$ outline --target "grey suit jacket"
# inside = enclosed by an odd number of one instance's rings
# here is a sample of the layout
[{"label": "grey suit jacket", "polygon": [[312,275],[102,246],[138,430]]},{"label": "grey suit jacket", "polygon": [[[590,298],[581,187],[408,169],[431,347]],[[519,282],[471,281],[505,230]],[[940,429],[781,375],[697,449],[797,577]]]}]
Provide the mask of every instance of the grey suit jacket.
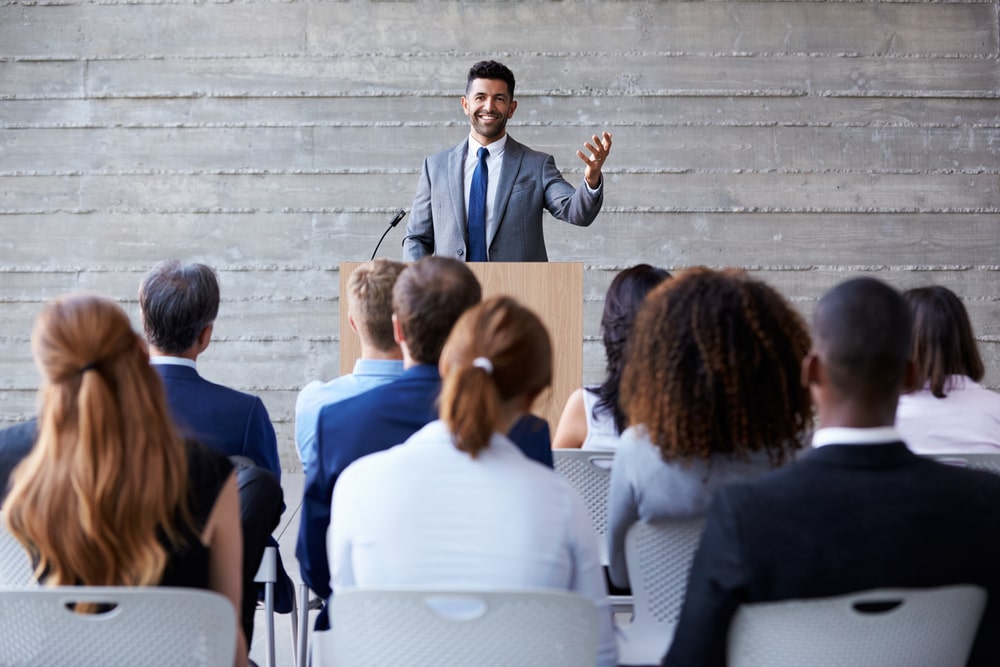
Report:
[{"label": "grey suit jacket", "polygon": [[[488,257],[490,261],[547,261],[542,224],[542,212],[545,208],[556,218],[578,226],[589,226],[600,211],[603,201],[603,187],[592,195],[585,182],[575,189],[562,177],[552,156],[526,147],[508,135],[492,216],[487,229]],[[402,259],[409,261],[434,254],[465,260],[467,250],[467,214],[465,202],[464,167],[468,145],[467,139],[454,147],[426,158],[410,214]]]}]

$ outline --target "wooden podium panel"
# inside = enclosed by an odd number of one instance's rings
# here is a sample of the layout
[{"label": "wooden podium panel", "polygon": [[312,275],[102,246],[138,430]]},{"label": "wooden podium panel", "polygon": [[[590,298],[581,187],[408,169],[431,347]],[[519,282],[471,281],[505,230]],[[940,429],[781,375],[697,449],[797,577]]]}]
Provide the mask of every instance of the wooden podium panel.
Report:
[{"label": "wooden podium panel", "polygon": [[[534,412],[548,420],[553,435],[563,407],[571,392],[582,384],[583,296],[583,263],[532,263],[467,263],[480,282],[485,297],[503,294],[512,296],[535,312],[545,324],[552,340],[554,373],[552,390],[541,395],[534,407]],[[340,374],[351,373],[356,359],[360,356],[360,342],[348,323],[346,289],[348,277],[360,262],[343,262],[340,266]]]}]

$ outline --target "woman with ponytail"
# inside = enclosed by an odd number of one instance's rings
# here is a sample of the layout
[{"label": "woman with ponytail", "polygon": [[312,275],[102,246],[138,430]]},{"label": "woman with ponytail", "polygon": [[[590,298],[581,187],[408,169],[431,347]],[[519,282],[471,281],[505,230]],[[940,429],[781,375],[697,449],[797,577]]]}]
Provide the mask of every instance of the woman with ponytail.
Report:
[{"label": "woman with ponytail", "polygon": [[[43,378],[37,441],[32,451],[13,472],[11,489],[2,507],[9,530],[31,554],[39,582],[44,585],[135,586],[177,586],[213,589],[227,596],[238,610],[241,586],[241,539],[235,478],[228,460],[179,437],[170,418],[160,380],[149,364],[144,342],[133,330],[126,314],[114,301],[94,295],[68,295],[47,303],[37,321],[32,338],[33,355]],[[240,633],[235,664],[247,664],[247,649]]]},{"label": "woman with ponytail", "polygon": [[456,323],[441,354],[439,366],[443,381],[438,420],[427,425],[399,446],[358,459],[342,473],[334,490],[328,552],[334,593],[356,587],[418,586],[475,589],[505,588],[574,590],[591,598],[600,611],[599,665],[615,665],[616,647],[595,534],[581,499],[557,473],[529,459],[504,435],[552,382],[552,351],[548,332],[536,315],[509,297],[494,297],[470,309]]}]

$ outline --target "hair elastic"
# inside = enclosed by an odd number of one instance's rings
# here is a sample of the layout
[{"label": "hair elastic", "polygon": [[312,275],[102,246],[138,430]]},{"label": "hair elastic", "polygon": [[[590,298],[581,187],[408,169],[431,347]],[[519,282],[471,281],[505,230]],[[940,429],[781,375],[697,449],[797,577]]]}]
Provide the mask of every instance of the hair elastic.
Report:
[{"label": "hair elastic", "polygon": [[78,371],[81,375],[90,370],[94,370],[96,368],[97,362],[90,362],[81,367]]},{"label": "hair elastic", "polygon": [[492,363],[488,358],[480,356],[475,358],[472,362],[472,365],[485,371],[488,375],[492,375],[494,371],[494,367]]}]

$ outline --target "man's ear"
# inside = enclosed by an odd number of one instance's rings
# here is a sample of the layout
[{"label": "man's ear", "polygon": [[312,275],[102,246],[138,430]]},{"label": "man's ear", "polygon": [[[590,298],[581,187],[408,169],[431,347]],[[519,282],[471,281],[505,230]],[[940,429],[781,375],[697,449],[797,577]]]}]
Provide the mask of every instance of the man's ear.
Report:
[{"label": "man's ear", "polygon": [[348,314],[348,318],[349,324],[352,330],[356,333],[358,333],[358,328],[354,319],[353,315]]},{"label": "man's ear", "polygon": [[818,355],[814,350],[810,350],[801,362],[801,366],[800,383],[803,388],[809,388],[815,385],[823,385],[825,380],[822,362]]},{"label": "man's ear", "polygon": [[402,326],[397,317],[396,314],[392,314],[391,318],[393,330],[393,334],[395,342],[400,345],[405,343],[405,335]]},{"label": "man's ear", "polygon": [[199,334],[196,342],[199,355],[201,353],[209,346],[214,328],[214,322],[207,325]]}]

